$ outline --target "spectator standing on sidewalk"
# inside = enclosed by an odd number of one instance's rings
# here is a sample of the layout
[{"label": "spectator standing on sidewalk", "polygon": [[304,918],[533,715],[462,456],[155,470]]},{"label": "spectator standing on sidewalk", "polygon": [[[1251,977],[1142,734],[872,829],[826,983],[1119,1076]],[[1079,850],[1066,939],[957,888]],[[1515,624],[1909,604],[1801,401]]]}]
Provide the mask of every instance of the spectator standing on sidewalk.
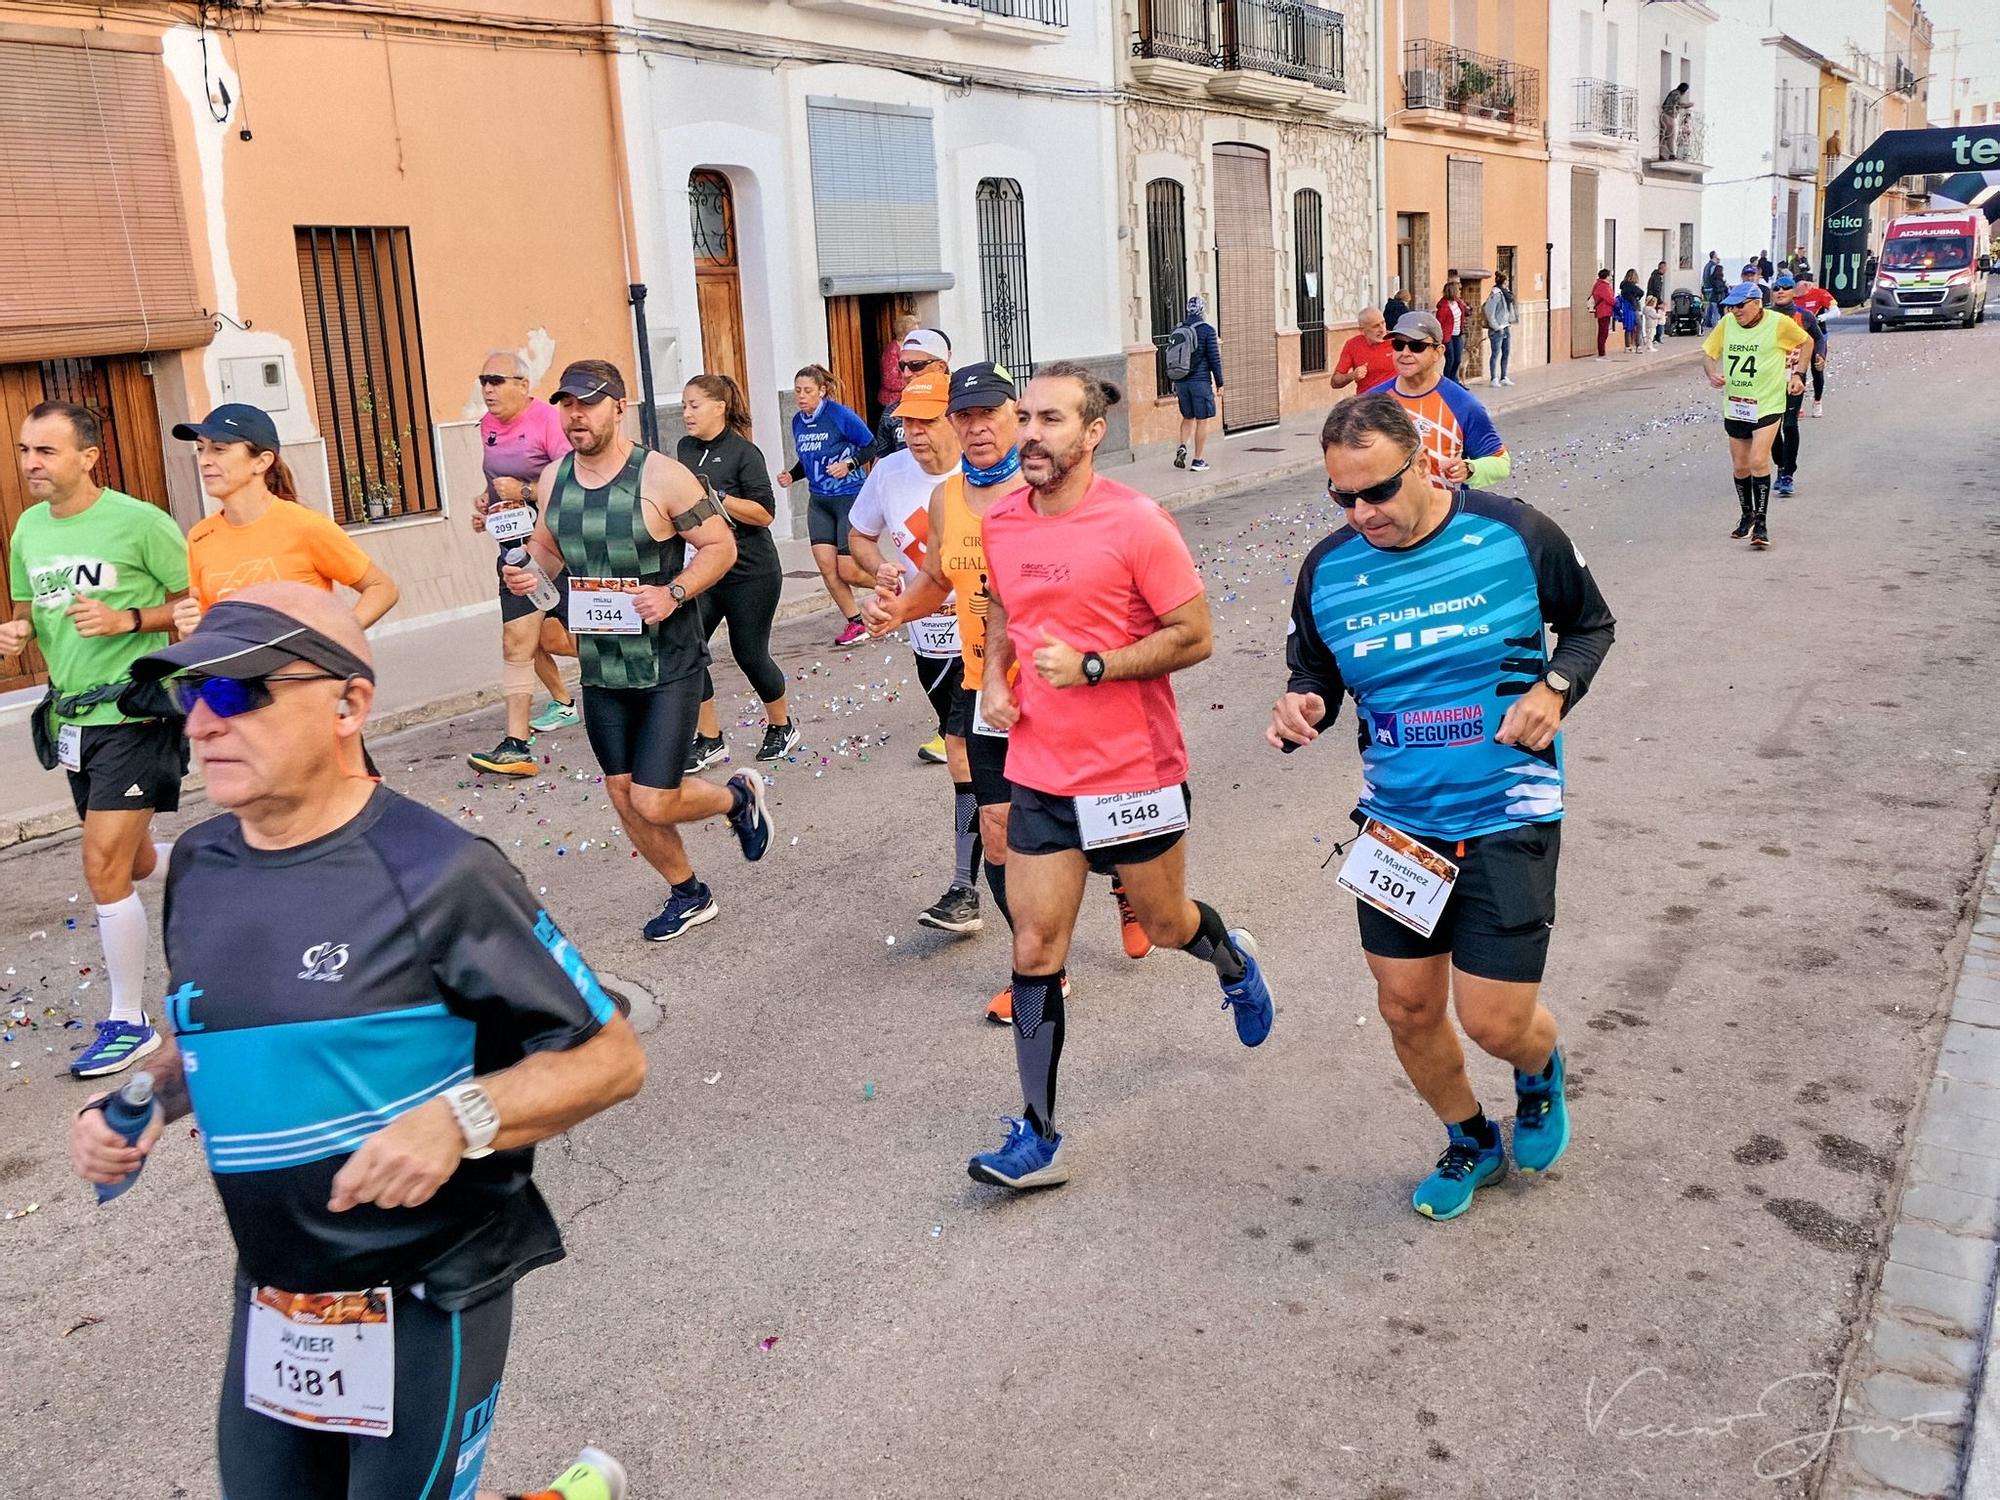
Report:
[{"label": "spectator standing on sidewalk", "polygon": [[876,437],[859,415],[838,400],[838,384],[829,369],[810,363],[795,374],[794,393],[797,409],[791,423],[797,462],[778,476],[778,485],[787,488],[802,479],[808,483],[808,530],[812,554],[826,590],[846,623],[832,644],[848,647],[866,637],[850,584],[867,581],[848,559],[848,514],[864,480],[863,455],[872,448]]},{"label": "spectator standing on sidewalk", "polygon": [[1361,309],[1357,316],[1358,331],[1345,342],[1329,379],[1334,390],[1354,386],[1358,392],[1366,391],[1395,378],[1396,370],[1393,350],[1383,312],[1371,306]]},{"label": "spectator standing on sidewalk", "polygon": [[1174,466],[1197,472],[1210,468],[1203,455],[1209,423],[1218,416],[1218,397],[1223,390],[1224,380],[1217,332],[1205,319],[1205,300],[1199,295],[1189,296],[1184,320],[1169,336],[1165,351],[1167,374],[1174,385],[1182,422]]},{"label": "spectator standing on sidewalk", "polygon": [[1436,306],[1436,316],[1444,338],[1444,378],[1456,381],[1463,358],[1467,308],[1460,295],[1460,284],[1454,277],[1444,284],[1441,297]]},{"label": "spectator standing on sidewalk", "polygon": [[1702,282],[1705,306],[1704,328],[1712,328],[1722,317],[1722,304],[1731,287],[1718,252],[1712,250],[1703,271]]},{"label": "spectator standing on sidewalk", "polygon": [[1592,315],[1597,323],[1597,357],[1606,358],[1609,332],[1612,320],[1616,316],[1618,298],[1610,280],[1611,273],[1608,268],[1601,268],[1590,294]]},{"label": "spectator standing on sidewalk", "polygon": [[[1667,287],[1668,263],[1663,259],[1648,277],[1645,294],[1663,309],[1669,301]],[[1655,345],[1663,340],[1664,321],[1647,342]]]},{"label": "spectator standing on sidewalk", "polygon": [[1387,327],[1393,329],[1396,325],[1411,309],[1403,294],[1403,290],[1400,283],[1392,287],[1390,294],[1382,309],[1383,318]]},{"label": "spectator standing on sidewalk", "polygon": [[1483,304],[1482,315],[1486,326],[1489,349],[1488,369],[1489,383],[1502,386],[1515,384],[1508,375],[1511,356],[1511,330],[1518,321],[1518,305],[1506,272],[1496,272],[1494,287]]},{"label": "spectator standing on sidewalk", "polygon": [[1648,294],[1641,309],[1641,345],[1644,352],[1651,353],[1662,341],[1664,328],[1667,318],[1667,310],[1658,298]]},{"label": "spectator standing on sidewalk", "polygon": [[1616,310],[1624,335],[1624,347],[1628,353],[1636,351],[1639,346],[1639,315],[1644,296],[1644,291],[1637,277],[1636,268],[1628,268],[1618,288],[1619,305]]}]

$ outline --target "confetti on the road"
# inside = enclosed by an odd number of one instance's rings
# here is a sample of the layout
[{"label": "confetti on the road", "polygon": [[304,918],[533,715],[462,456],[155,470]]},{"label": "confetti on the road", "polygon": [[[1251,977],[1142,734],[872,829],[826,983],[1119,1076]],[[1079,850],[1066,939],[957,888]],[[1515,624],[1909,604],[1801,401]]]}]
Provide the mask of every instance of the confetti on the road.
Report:
[{"label": "confetti on the road", "polygon": [[704,1078],[704,1083],[711,1086],[717,1083],[723,1075],[719,1071]]},{"label": "confetti on the road", "polygon": [[778,1343],[778,1337],[774,1335],[763,1338],[759,1343],[760,1350],[767,1353],[772,1351]]},{"label": "confetti on the road", "polygon": [[84,1315],[66,1329],[62,1337],[66,1338],[80,1330],[100,1324],[104,1320],[100,1317],[95,1315]]},{"label": "confetti on the road", "polygon": [[4,1221],[11,1221],[24,1218],[39,1211],[41,1205],[37,1202],[31,1202],[25,1208],[7,1211],[4,1216]]},{"label": "confetti on the road", "polygon": [[875,1086],[872,1082],[864,1083],[862,1094],[864,1101],[872,1101],[876,1096],[876,1090]]}]

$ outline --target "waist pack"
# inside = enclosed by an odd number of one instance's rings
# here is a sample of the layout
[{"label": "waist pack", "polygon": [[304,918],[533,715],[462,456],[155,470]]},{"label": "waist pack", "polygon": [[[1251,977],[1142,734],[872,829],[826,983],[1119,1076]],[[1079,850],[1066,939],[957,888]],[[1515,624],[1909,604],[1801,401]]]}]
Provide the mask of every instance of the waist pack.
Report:
[{"label": "waist pack", "polygon": [[104,702],[114,702],[127,718],[172,720],[178,725],[184,718],[160,679],[136,683],[127,681],[101,685],[73,694],[60,695],[51,686],[30,716],[31,737],[37,761],[46,770],[56,769],[59,763],[56,722]]}]

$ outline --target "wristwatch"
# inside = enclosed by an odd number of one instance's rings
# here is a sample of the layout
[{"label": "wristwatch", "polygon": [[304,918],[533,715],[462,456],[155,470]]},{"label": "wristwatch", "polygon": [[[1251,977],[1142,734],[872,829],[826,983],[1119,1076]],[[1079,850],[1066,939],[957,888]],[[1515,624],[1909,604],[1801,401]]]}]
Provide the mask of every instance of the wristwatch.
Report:
[{"label": "wristwatch", "polygon": [[667,590],[674,599],[677,604],[684,604],[688,598],[687,591],[677,582],[669,582],[666,586]]},{"label": "wristwatch", "polygon": [[1570,692],[1572,685],[1571,679],[1566,675],[1560,672],[1550,670],[1544,674],[1543,682],[1553,690],[1565,696]]},{"label": "wristwatch", "polygon": [[1081,669],[1087,685],[1096,686],[1102,681],[1106,668],[1105,660],[1100,653],[1093,651],[1082,654]]},{"label": "wristwatch", "polygon": [[443,1095],[467,1144],[463,1157],[467,1159],[478,1159],[492,1154],[492,1141],[496,1138],[500,1125],[500,1118],[486,1090],[477,1082],[468,1082],[446,1090]]}]

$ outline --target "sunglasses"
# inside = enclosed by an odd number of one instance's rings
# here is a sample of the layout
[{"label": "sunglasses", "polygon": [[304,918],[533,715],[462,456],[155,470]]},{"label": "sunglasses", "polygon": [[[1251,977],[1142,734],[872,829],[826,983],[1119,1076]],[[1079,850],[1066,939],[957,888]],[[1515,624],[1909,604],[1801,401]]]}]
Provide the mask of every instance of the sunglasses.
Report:
[{"label": "sunglasses", "polygon": [[930,359],[918,360],[920,361],[899,360],[898,369],[907,374],[919,373],[929,368],[938,361]]},{"label": "sunglasses", "polygon": [[170,678],[166,685],[171,698],[183,714],[191,714],[197,703],[205,705],[219,718],[231,718],[269,706],[275,700],[268,684],[275,682],[334,681],[346,680],[329,673],[281,675],[246,678],[216,677],[189,673]]},{"label": "sunglasses", "polygon": [[1420,446],[1394,474],[1379,482],[1359,490],[1348,491],[1336,488],[1329,479],[1327,489],[1327,498],[1343,510],[1350,510],[1363,501],[1372,506],[1380,506],[1393,499],[1401,487],[1403,478],[1423,453]]},{"label": "sunglasses", "polygon": [[506,384],[510,381],[522,379],[521,377],[482,373],[478,378],[478,383],[483,387],[495,387]]},{"label": "sunglasses", "polygon": [[1411,340],[1403,338],[1393,338],[1389,341],[1394,352],[1425,352],[1435,347],[1432,343],[1422,340]]}]

